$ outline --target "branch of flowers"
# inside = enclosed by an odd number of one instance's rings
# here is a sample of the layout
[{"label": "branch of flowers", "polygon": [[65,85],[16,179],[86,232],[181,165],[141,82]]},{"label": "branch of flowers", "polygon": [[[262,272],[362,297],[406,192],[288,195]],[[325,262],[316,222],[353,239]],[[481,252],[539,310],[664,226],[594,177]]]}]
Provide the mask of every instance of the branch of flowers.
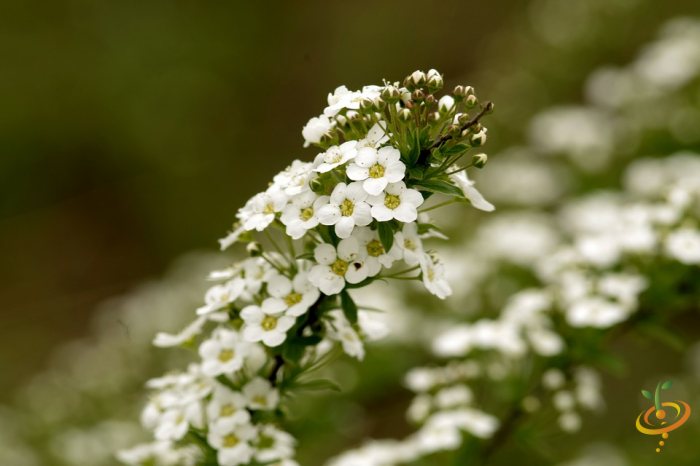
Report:
[{"label": "branch of flowers", "polygon": [[[492,102],[486,101],[484,105],[480,112],[472,119],[466,123],[460,128],[462,132],[471,127],[479,123],[480,119],[492,111],[494,106]],[[427,150],[429,151],[440,146],[445,142],[453,138],[453,136],[449,135],[441,135]]]}]

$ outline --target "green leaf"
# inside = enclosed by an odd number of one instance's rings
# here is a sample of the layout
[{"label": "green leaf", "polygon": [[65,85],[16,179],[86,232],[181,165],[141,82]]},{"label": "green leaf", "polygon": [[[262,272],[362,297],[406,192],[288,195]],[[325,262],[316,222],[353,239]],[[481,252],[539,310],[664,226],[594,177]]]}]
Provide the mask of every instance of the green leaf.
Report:
[{"label": "green leaf", "polygon": [[378,222],[378,232],[381,244],[386,252],[390,251],[393,245],[394,241],[394,232],[391,226],[388,222]]},{"label": "green leaf", "polygon": [[408,152],[404,158],[402,153],[402,158],[405,162],[408,168],[413,168],[417,161],[419,157],[420,153],[420,146],[419,135],[416,129],[415,130],[406,135],[408,146]]},{"label": "green leaf", "polygon": [[313,381],[305,382],[299,382],[295,384],[298,388],[305,390],[313,391],[330,390],[338,392],[341,392],[341,388],[336,382],[326,379],[318,379]]},{"label": "green leaf", "polygon": [[285,346],[283,350],[283,358],[287,361],[294,363],[298,363],[303,356],[304,352],[304,345],[293,342],[288,342]]},{"label": "green leaf", "polygon": [[433,192],[429,191],[419,191],[422,196],[424,200],[426,200],[434,194]]},{"label": "green leaf", "polygon": [[341,297],[341,302],[344,314],[348,321],[352,324],[356,324],[358,317],[358,310],[357,306],[347,291],[344,290],[340,293]]},{"label": "green leaf", "polygon": [[465,198],[464,194],[460,188],[445,181],[439,180],[429,180],[427,181],[419,181],[414,183],[414,187],[422,188],[427,191],[440,193],[455,197]]},{"label": "green leaf", "polygon": [[408,170],[410,177],[418,180],[422,180],[424,176],[424,172],[423,168],[415,167]]},{"label": "green leaf", "polygon": [[300,260],[315,260],[315,258],[314,253],[304,253],[304,254],[297,255],[295,259]]},{"label": "green leaf", "polygon": [[645,390],[642,390],[642,393],[645,398],[649,399],[653,399],[653,395],[649,392]]},{"label": "green leaf", "polygon": [[436,231],[444,234],[444,233],[440,228],[433,224],[427,223],[420,223],[422,224],[418,224],[418,228],[417,233],[420,235],[424,234],[431,230],[435,230]]},{"label": "green leaf", "polygon": [[448,149],[443,151],[444,154],[448,156],[454,155],[458,155],[467,151],[470,149],[470,146],[463,144],[457,144]]},{"label": "green leaf", "polygon": [[431,127],[427,126],[420,132],[419,137],[419,147],[426,146],[428,146]]},{"label": "green leaf", "polygon": [[661,388],[663,389],[667,389],[671,387],[673,383],[672,381],[668,381],[664,383]]}]

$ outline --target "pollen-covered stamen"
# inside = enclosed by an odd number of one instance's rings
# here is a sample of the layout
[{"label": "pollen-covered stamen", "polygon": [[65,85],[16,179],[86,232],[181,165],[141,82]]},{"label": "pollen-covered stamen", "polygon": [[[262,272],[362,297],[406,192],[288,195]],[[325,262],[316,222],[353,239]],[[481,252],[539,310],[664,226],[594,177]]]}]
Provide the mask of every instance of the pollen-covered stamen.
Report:
[{"label": "pollen-covered stamen", "polygon": [[306,221],[310,220],[313,216],[314,215],[314,211],[313,207],[307,207],[301,211],[299,216],[301,220]]},{"label": "pollen-covered stamen", "polygon": [[277,318],[270,316],[266,316],[261,323],[261,327],[266,331],[270,331],[276,328],[277,324]]},{"label": "pollen-covered stamen", "polygon": [[331,271],[337,275],[342,276],[346,274],[348,268],[348,264],[347,262],[340,259],[337,259],[331,266]]},{"label": "pollen-covered stamen", "polygon": [[377,257],[381,256],[385,252],[384,248],[381,243],[381,242],[375,239],[366,244],[367,253],[372,257]]},{"label": "pollen-covered stamen", "polygon": [[369,168],[369,176],[372,178],[380,178],[384,176],[385,174],[385,167],[379,164],[376,164]]},{"label": "pollen-covered stamen", "polygon": [[274,206],[273,204],[269,203],[264,207],[263,212],[264,214],[268,215],[273,214],[275,213]]},{"label": "pollen-covered stamen", "polygon": [[234,351],[231,349],[223,349],[225,350],[221,350],[218,356],[219,361],[223,362],[227,362],[234,358]]},{"label": "pollen-covered stamen", "polygon": [[388,194],[387,194],[385,198],[384,203],[386,207],[393,210],[397,208],[401,203],[401,201],[399,197],[394,195]]},{"label": "pollen-covered stamen", "polygon": [[258,440],[257,447],[260,450],[265,450],[270,449],[274,446],[275,442],[274,438],[269,436],[263,435],[261,435]]},{"label": "pollen-covered stamen", "polygon": [[229,404],[228,404],[221,407],[220,414],[221,417],[229,417],[233,415],[236,411],[236,409],[233,405]]},{"label": "pollen-covered stamen", "polygon": [[237,436],[233,434],[229,434],[225,436],[224,435],[222,445],[223,443],[223,447],[228,448],[232,448],[236,446],[239,442],[239,440]]},{"label": "pollen-covered stamen", "polygon": [[412,250],[410,251],[415,251],[417,246],[416,245],[415,241],[412,239],[405,239],[404,241],[404,245],[405,249]]},{"label": "pollen-covered stamen", "polygon": [[352,215],[354,210],[354,204],[351,200],[347,199],[340,205],[340,210],[342,215],[347,217]]},{"label": "pollen-covered stamen", "polygon": [[259,395],[252,397],[252,401],[257,404],[263,406],[267,406],[267,400],[264,396],[260,395]]},{"label": "pollen-covered stamen", "polygon": [[288,294],[284,299],[286,304],[291,307],[301,302],[303,298],[304,297],[300,294],[295,292]]}]

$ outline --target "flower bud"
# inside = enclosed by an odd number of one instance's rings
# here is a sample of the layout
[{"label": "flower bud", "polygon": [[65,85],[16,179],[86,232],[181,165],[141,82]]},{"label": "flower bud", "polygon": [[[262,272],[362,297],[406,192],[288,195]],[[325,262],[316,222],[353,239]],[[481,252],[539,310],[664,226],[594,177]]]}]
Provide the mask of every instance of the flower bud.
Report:
[{"label": "flower bud", "polygon": [[426,77],[424,73],[421,71],[415,71],[408,77],[408,81],[416,88],[420,88],[424,85],[426,81]]},{"label": "flower bud", "polygon": [[470,118],[469,114],[465,113],[459,115],[458,120],[459,124],[462,126],[466,125],[470,120]]},{"label": "flower bud", "polygon": [[381,97],[377,97],[373,99],[373,111],[381,113],[386,109],[387,105],[387,101]]},{"label": "flower bud", "polygon": [[251,257],[257,257],[261,255],[263,251],[263,249],[260,243],[255,241],[252,242],[251,242],[247,245],[246,249],[248,253]]},{"label": "flower bud", "polygon": [[495,107],[495,105],[494,103],[489,101],[490,102],[486,102],[484,109],[485,113],[483,114],[489,114],[493,112]]},{"label": "flower bud", "polygon": [[423,91],[419,89],[417,89],[412,93],[411,98],[416,102],[421,102],[425,100],[425,95]]},{"label": "flower bud", "polygon": [[482,131],[473,135],[471,138],[471,145],[474,147],[478,147],[482,145],[486,142],[487,137],[485,131]]},{"label": "flower bud", "polygon": [[368,113],[373,111],[373,102],[371,99],[367,98],[363,98],[360,102],[359,110],[363,113]]},{"label": "flower bud", "polygon": [[427,107],[431,107],[435,106],[438,102],[436,98],[435,98],[433,94],[428,94],[430,95],[426,96],[425,103]]},{"label": "flower bud", "polygon": [[453,125],[449,125],[446,129],[447,134],[454,138],[458,138],[461,134],[461,128],[459,125],[451,124]]},{"label": "flower bud", "polygon": [[429,114],[428,119],[429,117],[429,122],[434,123],[436,123],[440,121],[441,117],[439,113],[440,112],[433,112]]},{"label": "flower bud", "polygon": [[453,96],[458,103],[463,101],[467,97],[474,94],[474,89],[470,86],[465,86],[459,85],[455,87],[453,92]]},{"label": "flower bud", "polygon": [[343,127],[347,126],[348,122],[347,118],[343,115],[339,114],[334,117],[336,121],[338,126]]},{"label": "flower bud", "polygon": [[443,78],[437,70],[431,69],[428,73],[426,78],[427,80],[427,84],[428,88],[431,92],[435,92],[441,90],[443,86]]},{"label": "flower bud", "polygon": [[389,85],[382,90],[381,94],[381,98],[389,104],[393,104],[397,102],[401,97],[401,93],[395,86]]},{"label": "flower bud", "polygon": [[328,145],[332,145],[335,139],[336,139],[336,135],[329,131],[323,134],[320,139],[320,143],[323,144]]},{"label": "flower bud", "polygon": [[482,153],[483,154],[477,154],[473,156],[472,161],[472,165],[475,167],[480,169],[484,167],[487,163],[488,159],[487,155]]},{"label": "flower bud", "polygon": [[453,108],[455,103],[455,99],[451,96],[447,95],[445,95],[439,100],[438,107],[438,111],[442,114],[444,114],[448,112]]},{"label": "flower bud", "polygon": [[416,103],[412,100],[410,99],[405,102],[405,104],[406,108],[410,109],[414,108],[415,104]]},{"label": "flower bud", "polygon": [[348,110],[346,114],[346,117],[349,122],[354,124],[359,122],[361,118],[360,114],[356,111],[352,110]]},{"label": "flower bud", "polygon": [[309,181],[309,185],[311,190],[315,193],[322,193],[324,188],[324,184],[321,180],[321,179],[317,177]]},{"label": "flower bud", "polygon": [[399,111],[397,117],[400,123],[405,124],[406,124],[413,120],[413,116],[411,111],[405,108]]},{"label": "flower bud", "polygon": [[483,130],[483,126],[481,123],[477,123],[471,127],[470,130],[473,134],[475,134],[479,133]]},{"label": "flower bud", "polygon": [[467,109],[471,109],[475,108],[478,104],[478,100],[474,94],[467,96],[464,100],[465,105]]}]

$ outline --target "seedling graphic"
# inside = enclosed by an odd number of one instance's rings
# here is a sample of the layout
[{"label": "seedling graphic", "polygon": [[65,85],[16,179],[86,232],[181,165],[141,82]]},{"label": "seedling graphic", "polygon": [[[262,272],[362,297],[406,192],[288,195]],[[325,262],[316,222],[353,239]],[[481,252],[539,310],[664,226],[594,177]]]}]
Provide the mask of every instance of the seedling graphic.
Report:
[{"label": "seedling graphic", "polygon": [[[674,400],[677,402],[666,402],[662,403],[660,400],[660,390],[671,388],[673,381],[668,381],[664,383],[660,381],[653,396],[650,392],[642,389],[642,394],[648,399],[654,399],[654,406],[643,412],[638,417],[636,423],[637,429],[644,434],[651,435],[661,435],[663,439],[659,443],[660,446],[664,446],[664,441],[669,436],[668,432],[676,429],[685,423],[689,417],[691,411],[688,404],[679,400]],[[676,415],[672,424],[664,420],[667,414],[663,408],[665,407],[673,407],[676,411]],[[655,416],[661,423],[656,425],[649,421],[649,416],[655,410]],[[640,421],[643,417],[645,425],[651,426],[651,428],[643,427]],[[660,448],[656,448],[656,452],[661,452]],[[684,406],[682,410],[678,403]],[[683,415],[679,418],[683,410]]]}]

